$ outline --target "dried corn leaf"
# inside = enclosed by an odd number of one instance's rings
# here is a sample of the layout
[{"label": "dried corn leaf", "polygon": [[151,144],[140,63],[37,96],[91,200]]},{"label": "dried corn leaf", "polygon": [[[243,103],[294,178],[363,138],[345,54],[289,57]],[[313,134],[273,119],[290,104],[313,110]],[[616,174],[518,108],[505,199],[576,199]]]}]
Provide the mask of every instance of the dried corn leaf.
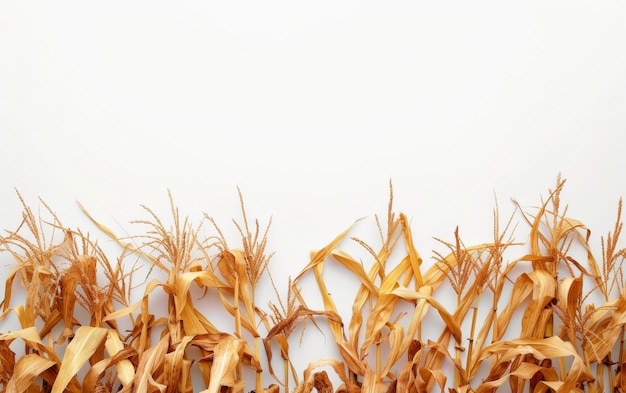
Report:
[{"label": "dried corn leaf", "polygon": [[[452,363],[459,374],[460,380],[464,383],[469,382],[466,371],[461,363],[460,359],[454,357],[449,353],[448,349],[444,343],[440,342],[429,341],[427,346],[443,357],[449,359]],[[432,384],[433,380],[437,381],[439,383],[440,376],[431,371],[440,370],[440,368],[435,368],[421,367],[419,371],[421,378],[429,384]]]},{"label": "dried corn leaf", "polygon": [[29,354],[20,358],[16,363],[13,375],[6,386],[6,393],[18,393],[25,392],[36,378],[46,370],[56,364],[54,361],[47,359],[35,354]]},{"label": "dried corn leaf", "polygon": [[234,380],[233,376],[244,347],[244,341],[233,337],[229,337],[217,343],[213,350],[213,363],[211,369],[210,379],[208,388],[201,393],[218,393],[223,385],[232,387],[241,386],[241,382]]},{"label": "dried corn leaf", "polygon": [[578,388],[574,387],[570,387],[561,381],[541,381],[535,389],[533,393],[544,393],[548,391],[552,391],[558,393],[584,393],[584,391]]},{"label": "dried corn leaf", "polygon": [[326,371],[321,371],[314,374],[314,387],[318,393],[333,393],[333,388],[332,384],[329,379]]},{"label": "dried corn leaf", "polygon": [[312,363],[303,371],[303,381],[296,386],[294,393],[310,393],[315,386],[315,374],[314,370],[317,368],[331,366],[339,378],[345,386],[345,390],[349,393],[357,393],[361,392],[361,388],[347,377],[344,363],[339,360],[328,357],[326,357]]},{"label": "dried corn leaf", "polygon": [[422,352],[420,350],[418,354],[417,352],[414,357],[410,357],[407,362],[403,365],[400,373],[397,379],[396,386],[396,392],[403,392],[412,393],[417,392],[414,369],[421,361],[422,356]]},{"label": "dried corn leaf", "polygon": [[150,347],[141,354],[133,383],[126,386],[124,388],[121,392],[127,392],[146,393],[156,391],[165,392],[166,386],[155,381],[154,376],[156,370],[162,366],[169,344],[169,334],[165,334],[157,344]]},{"label": "dried corn leaf", "polygon": [[610,352],[613,348],[626,324],[626,297],[622,296],[618,300],[611,302],[603,308],[610,309],[614,309],[612,315],[607,315],[604,319],[596,320],[589,324],[588,330],[590,333],[587,340],[583,341],[583,351],[590,363],[599,362],[603,360]]},{"label": "dried corn leaf", "polygon": [[359,279],[362,284],[373,294],[378,293],[378,289],[369,277],[363,268],[362,264],[353,259],[350,255],[340,250],[333,250],[330,255],[337,261],[351,272],[355,277]]},{"label": "dried corn leaf", "polygon": [[[428,310],[429,306],[428,302],[425,300],[418,300],[412,313],[402,345],[398,352],[403,353],[409,351],[409,360],[413,359],[414,353],[411,352],[414,347],[418,341],[414,339],[418,333],[423,320]],[[431,287],[427,286],[421,286],[418,291],[428,296],[431,296],[433,292]],[[395,359],[396,362],[399,359]]]},{"label": "dried corn leaf", "polygon": [[244,251],[240,249],[231,249],[223,251],[220,255],[217,262],[217,266],[221,274],[226,280],[231,288],[239,287],[239,282],[247,277],[247,268],[245,260]]},{"label": "dried corn leaf", "polygon": [[544,270],[536,270],[527,274],[527,277],[533,282],[533,293],[532,300],[524,312],[522,319],[522,328],[521,337],[530,337],[539,338],[544,336],[544,327],[547,325],[537,322],[546,317],[541,315],[546,313],[551,316],[551,311],[545,308],[555,299],[557,287],[556,279],[548,272]]},{"label": "dried corn leaf", "polygon": [[434,380],[437,384],[442,392],[444,391],[447,381],[447,377],[443,371],[438,369],[429,369],[422,367],[419,371],[421,379],[425,381]]},{"label": "dried corn leaf", "polygon": [[5,386],[8,381],[13,375],[16,361],[15,360],[15,353],[11,350],[7,341],[0,341],[0,385]]},{"label": "dried corn leaf", "polygon": [[191,373],[192,366],[194,362],[192,359],[182,358],[182,370],[180,378],[179,389],[179,393],[194,393],[193,387],[193,383]]},{"label": "dried corn leaf", "polygon": [[280,392],[280,388],[279,386],[275,384],[271,384],[269,387],[264,389],[262,393],[278,393]]},{"label": "dried corn leaf", "polygon": [[351,316],[348,330],[349,336],[349,344],[351,352],[356,354],[358,352],[360,336],[361,336],[361,329],[363,322],[363,310],[366,304],[374,299],[379,293],[378,289],[374,286],[373,281],[378,275],[379,264],[375,264],[370,271],[368,275],[368,281],[372,283],[372,288],[368,285],[362,285],[359,289],[353,302],[352,311],[352,316]]},{"label": "dried corn leaf", "polygon": [[378,376],[374,371],[370,369],[366,369],[366,373],[363,377],[363,384],[361,388],[361,393],[384,393],[387,389],[387,388],[382,377]]},{"label": "dried corn leaf", "polygon": [[[205,327],[198,317],[202,314],[197,313],[197,310],[192,306],[190,301],[186,303],[176,322],[182,321],[185,335],[189,335],[204,334],[209,332]],[[185,296],[190,298],[190,293]]]},{"label": "dried corn leaf", "polygon": [[287,317],[283,319],[270,329],[263,341],[263,343],[268,361],[268,366],[270,374],[276,379],[278,379],[273,370],[271,362],[272,360],[271,339],[275,338],[279,345],[281,350],[281,356],[283,360],[289,360],[288,351],[289,353],[289,346],[287,338],[283,333],[285,329],[294,324],[297,319],[317,316],[321,316],[325,317],[327,321],[335,321],[341,323],[341,319],[337,314],[327,311],[314,311],[300,305],[294,311],[289,313]]},{"label": "dried corn leaf", "polygon": [[405,257],[389,274],[385,275],[381,284],[380,290],[378,293],[378,300],[366,323],[365,338],[361,348],[361,355],[367,352],[369,348],[375,341],[381,330],[390,319],[395,309],[399,297],[392,291],[399,285],[398,282],[403,274],[410,274],[410,257]]},{"label": "dried corn leaf", "polygon": [[566,342],[557,336],[553,336],[543,339],[534,339],[532,338],[498,342],[486,347],[481,354],[481,359],[498,354],[498,363],[506,364],[515,359],[525,355],[531,355],[539,361],[547,358],[556,359],[554,358],[572,357],[572,363],[568,374],[564,384],[560,387],[560,391],[566,391],[571,388],[584,381],[592,381],[594,378],[575,348],[570,342]]},{"label": "dried corn leaf", "polygon": [[160,281],[155,279],[153,279],[145,286],[144,293],[142,300],[137,302],[136,303],[109,314],[105,317],[103,319],[104,322],[111,321],[131,314],[140,307],[145,305],[148,300],[148,295],[158,287],[167,287],[167,285]]},{"label": "dried corn leaf", "polygon": [[103,318],[103,322],[106,322],[113,321],[124,316],[130,315],[141,306],[141,301],[131,305],[123,308],[114,312],[108,314]]},{"label": "dried corn leaf", "polygon": [[431,296],[420,291],[416,291],[400,286],[396,287],[391,293],[406,300],[424,300],[434,308],[435,308],[446,325],[446,328],[450,330],[457,342],[461,342],[462,337],[462,333],[457,319],[447,311],[443,305],[437,301]]},{"label": "dried corn leaf", "polygon": [[72,340],[67,347],[59,371],[59,373],[52,388],[52,393],[62,393],[70,382],[87,361],[98,349],[101,345],[107,334],[107,329],[95,327],[81,326],[77,330]]},{"label": "dried corn leaf", "polygon": [[[117,376],[124,387],[132,383],[135,375],[135,370],[133,364],[127,359],[121,359],[115,363],[117,372]],[[124,350],[124,345],[121,340],[117,331],[109,330],[107,333],[107,337],[105,343],[105,347],[110,357],[114,357]]]},{"label": "dried corn leaf", "polygon": [[[496,391],[508,381],[513,392],[581,391],[600,392],[608,388],[621,389],[625,379],[622,341],[626,322],[626,298],[621,280],[624,251],[611,242],[607,255],[615,256],[617,265],[598,266],[588,244],[590,232],[582,223],[559,211],[559,194],[564,183],[559,178],[556,191],[531,214],[519,210],[530,226],[529,254],[514,260],[502,270],[499,264],[504,261],[502,235],[492,243],[463,248],[463,252],[472,254],[472,278],[461,290],[455,312],[449,312],[433,298],[441,283],[460,265],[460,254],[453,252],[422,273],[422,260],[414,245],[408,218],[402,213],[396,221],[390,207],[386,234],[377,223],[383,245],[378,251],[356,238],[375,259],[369,270],[338,247],[352,227],[346,229],[322,250],[312,253],[309,262],[296,278],[294,284],[312,269],[324,303],[324,312],[300,311],[290,319],[322,315],[329,324],[342,361],[312,363],[297,389],[331,391],[328,375],[314,368],[331,365],[344,382],[337,392],[381,391],[416,393],[439,389],[454,392],[471,392],[475,376],[492,361],[490,372],[478,392]],[[89,296],[87,286],[68,270],[63,271],[64,262],[79,261],[92,267],[96,259],[80,252],[69,261],[65,247],[79,247],[81,233],[67,231],[56,221],[50,225],[63,233],[62,242],[44,239],[46,221],[37,221],[27,208],[23,224],[36,239],[33,243],[18,230],[0,238],[3,250],[9,252],[19,265],[9,273],[5,286],[0,321],[13,311],[23,330],[0,335],[0,387],[14,391],[37,392],[41,389],[31,382],[17,384],[17,368],[27,371],[25,359],[49,359],[40,374],[49,390],[52,385],[59,391],[65,377],[65,392],[102,392],[120,382],[124,392],[192,391],[190,375],[192,364],[201,370],[207,390],[242,390],[241,367],[245,363],[260,373],[258,342],[263,326],[269,332],[264,341],[271,362],[271,338],[275,338],[289,371],[289,344],[279,322],[272,328],[265,313],[254,304],[254,280],[261,276],[251,272],[250,250],[256,243],[246,225],[239,228],[244,240],[244,250],[228,248],[222,233],[217,266],[209,251],[216,245],[210,237],[205,241],[195,238],[198,232],[178,223],[178,212],[171,206],[176,225],[169,232],[148,208],[154,222],[141,221],[151,227],[143,245],[125,243],[81,209],[105,233],[126,249],[140,254],[168,273],[167,282],[150,281],[140,302],[115,311],[111,300],[93,310],[92,322],[103,319],[112,328],[91,355],[71,368],[69,351],[60,362],[55,344],[69,342],[68,349],[83,340],[73,332],[80,323],[74,316],[74,305]],[[325,262],[340,263],[361,285],[353,299],[352,316],[346,333],[340,316],[323,276]],[[237,338],[221,333],[194,306],[190,291],[192,281],[201,289],[216,288],[225,309],[235,317]],[[434,308],[446,325],[434,344],[427,346],[416,345],[415,337],[422,341],[422,327],[429,308]],[[415,305],[405,328],[391,319],[401,298]],[[241,328],[251,331],[255,341],[254,355],[245,341],[239,341],[236,360],[226,359],[227,348],[242,337]],[[160,286],[167,298],[167,317],[154,316],[152,291]],[[478,311],[487,282],[493,302],[484,319],[477,320]],[[25,287],[26,301],[21,305],[11,304],[16,276]],[[27,356],[17,363],[9,346],[16,338],[24,342]],[[468,352],[462,353],[460,324],[472,321]],[[452,362],[456,371],[454,387],[445,387],[444,362]],[[133,326],[129,336],[122,340],[116,321],[127,316]],[[580,245],[587,251],[587,265],[583,265],[567,253]],[[391,267],[390,255],[399,250],[395,243],[403,239],[405,256]],[[88,359],[92,365],[81,385],[73,375]],[[583,293],[583,276],[591,277],[597,285],[588,293]],[[85,269],[85,280],[96,289],[95,268]],[[586,304],[602,292],[604,305]],[[376,372],[368,363],[376,349]],[[491,271],[487,261],[499,258],[497,267]],[[188,255],[192,248],[203,256],[200,260]],[[200,351],[201,359],[185,358],[196,350]],[[151,346],[155,332],[162,335],[158,344]],[[571,277],[564,277],[559,262],[570,271]],[[509,323],[522,315],[521,327]],[[500,342],[505,335],[523,338]],[[396,367],[401,370],[397,378],[391,371]],[[450,354],[455,339],[457,352]],[[616,224],[615,238],[622,227]],[[502,297],[511,290],[510,300]],[[408,353],[408,362],[399,362]],[[561,327],[560,336],[551,337]],[[206,271],[199,261],[207,262]]]},{"label": "dried corn leaf", "polygon": [[[272,363],[273,356],[271,346],[271,337],[266,337],[263,341],[264,348],[266,353],[268,369],[269,374],[276,380],[280,382],[280,378],[275,374]],[[280,333],[273,335],[279,345],[281,358],[286,361],[290,361],[288,354],[289,352],[289,346],[287,338],[284,334]]]},{"label": "dried corn leaf", "polygon": [[[11,303],[12,290],[13,284],[15,278],[22,268],[21,266],[17,266],[11,270],[7,277],[5,281],[5,291],[3,300],[1,304],[3,311],[3,315],[8,310]],[[0,318],[1,321],[4,318]],[[0,237],[0,241],[2,240]]]},{"label": "dried corn leaf", "polygon": [[[49,314],[47,319],[44,324],[39,333],[40,337],[44,337],[50,334],[51,331],[56,327],[58,323],[62,321],[64,317],[59,310],[55,309]],[[72,315],[69,315],[70,319],[66,324],[65,330],[61,333],[61,337],[57,341],[58,343],[65,342],[65,338],[71,338],[73,335],[72,327],[76,325],[81,325]]]},{"label": "dried corn leaf", "polygon": [[310,270],[315,266],[319,264],[323,264],[324,261],[339,244],[347,235],[352,228],[360,219],[359,219],[334,238],[330,243],[320,250],[316,252],[311,252],[312,256],[310,261],[295,278],[293,281],[294,285],[298,282],[305,273]]},{"label": "dried corn leaf", "polygon": [[23,328],[31,327],[35,325],[35,320],[37,316],[37,310],[42,300],[43,300],[40,294],[42,279],[53,278],[54,274],[50,269],[41,265],[39,265],[34,268],[31,281],[28,286],[27,289],[23,319],[20,319]]},{"label": "dried corn leaf", "polygon": [[30,327],[19,330],[12,331],[0,335],[0,341],[12,341],[16,339],[16,338],[20,338],[28,343],[33,344],[43,345],[43,344],[36,328],[37,327]]},{"label": "dried corn leaf", "polygon": [[424,284],[420,268],[422,260],[414,246],[413,239],[410,226],[407,218],[405,214],[401,213],[400,216],[400,221],[402,225],[404,236],[405,242],[411,265],[413,274],[416,280],[417,288],[423,286]]},{"label": "dried corn leaf", "polygon": [[477,388],[476,393],[492,392],[508,380],[510,376],[521,378],[523,380],[529,380],[534,376],[539,373],[544,381],[558,381],[558,376],[556,372],[553,368],[542,367],[542,366],[526,362],[522,362],[518,367],[509,374],[495,380],[485,381]]},{"label": "dried corn leaf", "polygon": [[[239,323],[255,337],[260,337],[255,322],[255,306],[252,298],[253,294],[252,285],[248,272],[248,264],[246,263],[244,250],[238,249],[231,249],[221,253],[217,264],[221,273],[227,280],[236,295],[235,305],[233,309],[234,315],[237,320],[236,324],[239,326]],[[246,314],[242,316],[239,304],[243,303]],[[225,300],[221,292],[219,292],[222,297],[224,303]]]},{"label": "dried corn leaf", "polygon": [[31,327],[14,331],[0,335],[0,341],[5,341],[9,343],[18,338],[23,340],[28,348],[31,348],[41,355],[45,354],[47,358],[48,358],[56,362],[54,363],[60,364],[60,360],[55,352],[51,347],[44,345],[40,338],[38,331],[35,327]]},{"label": "dried corn leaf", "polygon": [[389,344],[389,353],[383,369],[380,375],[386,375],[390,373],[391,369],[396,363],[404,353],[406,349],[403,345],[405,336],[403,326],[398,324],[389,322],[387,326],[390,330],[388,338]]},{"label": "dried corn leaf", "polygon": [[200,283],[204,286],[210,288],[225,288],[226,284],[222,283],[220,279],[207,269],[203,271],[191,272],[186,272],[178,276],[177,276],[175,285],[176,291],[175,301],[177,313],[177,318],[181,320],[181,315],[188,301],[188,294],[191,283],[195,281]]},{"label": "dried corn leaf", "polygon": [[[323,299],[324,307],[326,311],[329,311],[339,315],[334,301],[330,295],[330,291],[327,287],[322,275],[323,273],[323,263],[317,263],[312,267],[313,269],[317,284]],[[343,324],[332,320],[329,324],[336,342],[341,344],[343,341],[343,333],[342,328]],[[319,252],[311,256],[313,260],[318,259]],[[352,352],[349,348],[346,347],[342,349],[345,351]],[[356,357],[356,354],[352,354],[348,357]],[[294,280],[294,286],[296,281]],[[339,351],[342,351],[341,347]]]},{"label": "dried corn leaf", "polygon": [[86,208],[79,202],[77,200],[77,203],[82,212],[103,232],[118,243],[122,248],[127,249],[133,251],[139,251],[137,247],[131,243],[127,243],[122,241],[121,239],[117,237],[113,231],[93,218]]},{"label": "dried corn leaf", "polygon": [[558,309],[565,314],[563,329],[565,329],[568,341],[572,342],[576,342],[576,330],[577,312],[579,304],[579,300],[582,296],[583,283],[581,278],[567,277],[560,281],[558,288],[558,293],[556,305]]},{"label": "dried corn leaf", "polygon": [[[208,353],[212,353],[216,345],[223,341],[227,341],[233,339],[237,340],[237,338],[226,333],[218,333],[214,334],[196,335],[193,339],[190,344],[195,346]],[[262,370],[261,366],[250,350],[249,346],[243,340],[243,349],[240,356],[243,363],[250,366],[256,371]]]},{"label": "dried corn leaf", "polygon": [[[113,356],[101,360],[92,365],[83,380],[82,387],[82,392],[88,393],[96,391],[99,382],[106,371],[108,369],[114,365],[117,365],[121,362],[129,362],[128,358],[132,356],[134,353],[131,348],[126,348],[126,349],[119,351]],[[117,376],[120,380],[125,376],[120,376],[119,373],[120,368],[118,367],[118,372]],[[123,383],[123,387],[127,384]]]},{"label": "dried corn leaf", "polygon": [[533,282],[527,274],[521,274],[516,280],[512,289],[509,301],[500,315],[497,319],[493,339],[495,341],[499,341],[507,330],[510,323],[513,319],[513,314],[532,293],[533,291]]},{"label": "dried corn leaf", "polygon": [[[348,344],[354,354],[358,351],[363,319],[363,311],[364,307],[367,302],[372,302],[381,295],[381,289],[375,287],[374,281],[379,278],[384,282],[385,278],[394,285],[393,279],[400,276],[391,273],[392,278],[387,278],[388,276],[385,271],[388,257],[389,257],[399,236],[392,239],[393,235],[398,225],[398,221],[393,221],[393,215],[391,211],[391,198],[388,209],[388,237],[386,241],[379,224],[378,227],[383,243],[383,245],[378,253],[362,241],[358,241],[374,256],[375,260],[367,276],[367,279],[359,289],[353,303],[353,310],[349,325],[349,340]],[[369,343],[361,345],[362,349],[370,346],[378,331],[375,327],[376,323],[371,322],[377,320],[384,322],[389,318],[381,317],[372,319],[370,315],[366,329],[370,329],[365,334],[366,339]],[[384,325],[378,324],[379,329]]]},{"label": "dried corn leaf", "polygon": [[181,386],[180,384],[185,381],[181,377],[184,365],[183,360],[185,353],[185,351],[194,336],[185,336],[182,341],[175,346],[174,350],[166,354],[164,360],[164,383],[167,387],[167,392],[170,393],[179,391]]}]

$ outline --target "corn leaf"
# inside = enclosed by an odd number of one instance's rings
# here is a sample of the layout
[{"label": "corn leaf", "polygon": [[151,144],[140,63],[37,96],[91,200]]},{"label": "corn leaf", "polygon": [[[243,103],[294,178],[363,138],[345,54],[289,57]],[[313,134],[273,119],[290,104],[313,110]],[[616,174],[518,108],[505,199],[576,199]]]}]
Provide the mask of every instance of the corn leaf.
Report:
[{"label": "corn leaf", "polygon": [[76,374],[85,363],[98,349],[107,335],[107,329],[95,327],[81,326],[77,330],[72,340],[67,347],[60,367],[58,376],[52,388],[52,393],[62,393]]},{"label": "corn leaf", "polygon": [[6,387],[6,393],[18,393],[25,392],[37,377],[46,370],[56,364],[54,361],[47,359],[35,354],[29,354],[20,358],[17,362],[15,366],[14,372]]}]

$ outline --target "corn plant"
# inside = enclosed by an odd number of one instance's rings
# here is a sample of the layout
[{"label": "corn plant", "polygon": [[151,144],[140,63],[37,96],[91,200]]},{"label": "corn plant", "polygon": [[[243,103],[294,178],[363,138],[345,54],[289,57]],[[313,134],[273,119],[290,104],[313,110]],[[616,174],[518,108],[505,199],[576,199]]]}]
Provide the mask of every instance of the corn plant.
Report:
[{"label": "corn plant", "polygon": [[[41,213],[36,215],[18,192],[23,219],[0,237],[0,255],[8,261],[0,325],[0,392],[244,392],[347,392],[351,393],[436,392],[587,392],[624,391],[626,380],[626,296],[623,271],[626,249],[620,246],[622,201],[618,201],[615,225],[600,240],[600,254],[590,246],[591,232],[582,222],[570,217],[564,199],[565,180],[558,176],[555,185],[534,208],[513,200],[511,214],[502,221],[497,200],[493,212],[493,235],[482,244],[465,244],[461,228],[451,228],[451,238],[437,237],[430,264],[418,250],[407,215],[394,211],[392,187],[385,219],[374,216],[375,241],[354,235],[354,223],[309,255],[288,282],[283,295],[271,273],[274,253],[267,250],[271,221],[265,226],[248,217],[242,194],[238,189],[241,218],[232,221],[238,237],[230,240],[207,212],[197,221],[182,216],[170,193],[168,215],[164,216],[143,205],[144,218],[133,222],[138,234],[120,237],[79,206],[101,234],[119,244],[119,253],[111,256],[100,247],[95,235],[64,225],[51,207],[40,200]],[[339,268],[357,285],[354,292],[339,299],[352,305],[349,313],[343,316],[329,284],[328,267]],[[334,344],[313,359],[296,344],[306,339],[319,339],[327,328]],[[258,304],[260,283],[267,278],[277,297],[266,305]],[[300,371],[294,365],[293,359],[306,359],[308,366]],[[254,380],[246,380],[244,368],[252,371]],[[312,292],[302,290],[314,280]],[[308,304],[321,304],[319,310]]]}]

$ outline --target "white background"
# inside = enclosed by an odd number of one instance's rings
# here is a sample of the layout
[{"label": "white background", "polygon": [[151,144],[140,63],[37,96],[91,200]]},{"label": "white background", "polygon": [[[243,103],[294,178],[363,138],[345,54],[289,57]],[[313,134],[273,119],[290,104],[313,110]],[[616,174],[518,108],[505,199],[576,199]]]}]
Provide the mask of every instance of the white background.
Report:
[{"label": "white background", "polygon": [[[0,228],[16,229],[21,211],[15,188],[36,208],[39,195],[54,208],[65,225],[97,232],[76,208],[77,199],[97,218],[120,234],[137,234],[129,220],[147,217],[138,205],[145,204],[166,217],[168,187],[183,212],[198,220],[205,211],[229,228],[231,217],[239,218],[237,185],[244,194],[249,215],[265,222],[273,214],[270,248],[276,252],[272,265],[282,283],[306,264],[309,250],[322,247],[357,218],[368,216],[355,230],[370,234],[375,214],[385,215],[389,180],[393,180],[396,210],[405,212],[411,220],[417,247],[429,264],[432,249],[439,247],[431,237],[451,238],[457,223],[467,244],[489,241],[495,190],[504,217],[512,211],[512,196],[523,205],[537,205],[560,173],[568,180],[563,196],[572,216],[591,226],[594,245],[612,227],[618,198],[626,194],[626,157],[626,2],[577,1],[281,2],[99,2],[4,2],[0,4]],[[4,254],[1,265],[11,263]]]}]

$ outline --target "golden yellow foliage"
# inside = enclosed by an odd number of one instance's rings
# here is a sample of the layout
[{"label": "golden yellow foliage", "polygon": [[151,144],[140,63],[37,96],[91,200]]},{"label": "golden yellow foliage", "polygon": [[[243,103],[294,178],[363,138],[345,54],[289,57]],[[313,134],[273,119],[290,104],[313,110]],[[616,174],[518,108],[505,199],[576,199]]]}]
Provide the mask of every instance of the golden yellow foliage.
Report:
[{"label": "golden yellow foliage", "polygon": [[[253,385],[256,392],[275,393],[279,391],[368,393],[399,392],[494,392],[506,385],[511,392],[582,392],[623,391],[626,383],[626,297],[623,267],[626,249],[620,247],[622,201],[618,203],[616,225],[602,240],[601,258],[596,259],[589,243],[590,231],[581,221],[568,217],[560,196],[566,182],[559,177],[554,188],[537,208],[524,208],[515,200],[514,212],[501,230],[497,204],[494,210],[494,237],[481,244],[466,246],[457,227],[451,241],[436,239],[445,251],[433,251],[434,263],[427,267],[415,245],[408,218],[393,211],[391,194],[384,225],[375,217],[380,240],[377,246],[351,235],[353,224],[316,251],[289,282],[286,297],[280,296],[270,272],[271,253],[266,252],[270,224],[262,231],[258,220],[249,222],[240,191],[242,223],[234,222],[241,242],[232,248],[215,221],[207,213],[198,224],[180,216],[170,194],[170,226],[150,208],[143,207],[149,218],[135,222],[145,228],[143,235],[121,238],[81,208],[102,233],[121,245],[120,255],[110,259],[90,236],[64,226],[51,209],[42,202],[48,218],[36,217],[18,193],[24,215],[16,230],[8,230],[0,239],[0,249],[15,262],[6,275],[1,322],[14,315],[21,328],[0,334],[0,392],[194,392],[240,392]],[[309,367],[296,371],[292,359],[304,357],[290,339],[300,329],[300,341],[309,322],[319,329],[307,335],[322,335],[322,324],[330,331],[337,349],[323,358],[308,359]],[[325,274],[329,265],[338,264],[358,286],[352,298],[340,298],[351,305],[350,315],[341,315]],[[309,308],[300,287],[308,276],[313,276],[322,309]],[[257,304],[257,286],[267,277],[277,293],[277,303]],[[515,216],[528,226],[528,243],[514,242]],[[341,247],[349,240],[362,247],[367,258],[355,258]],[[220,318],[229,315],[232,330],[220,331],[225,321],[203,311],[207,306],[221,310]],[[208,220],[217,233],[204,237],[201,228]],[[25,300],[17,301],[13,290],[21,284]],[[141,263],[147,264],[147,273],[135,284]],[[245,381],[244,367],[255,373],[254,381]],[[571,250],[578,246],[587,255],[581,258]],[[129,301],[136,291],[142,291],[138,301]],[[329,371],[341,384],[334,388]],[[439,323],[440,331],[431,329],[432,321]],[[282,362],[282,372],[276,372],[276,362]],[[453,304],[442,300],[452,294]],[[134,257],[134,264],[123,262]],[[262,380],[269,375],[272,383]]]}]

